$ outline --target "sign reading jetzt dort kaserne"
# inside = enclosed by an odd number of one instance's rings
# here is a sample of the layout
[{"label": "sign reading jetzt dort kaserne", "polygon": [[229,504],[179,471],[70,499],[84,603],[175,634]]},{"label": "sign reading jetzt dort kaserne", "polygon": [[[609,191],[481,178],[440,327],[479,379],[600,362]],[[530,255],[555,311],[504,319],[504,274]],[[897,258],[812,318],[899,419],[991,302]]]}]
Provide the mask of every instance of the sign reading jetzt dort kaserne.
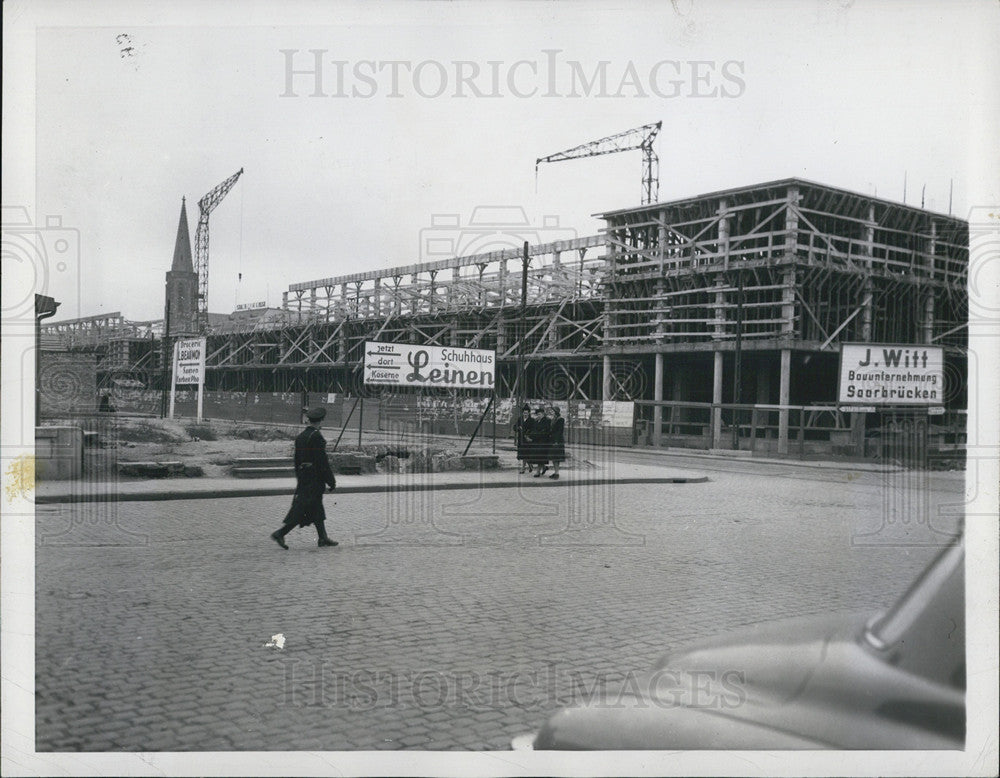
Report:
[{"label": "sign reading jetzt dort kaserne", "polygon": [[496,357],[495,351],[489,350],[393,343],[365,342],[364,379],[366,384],[447,388],[463,388],[489,390],[494,389]]},{"label": "sign reading jetzt dort kaserne", "polygon": [[918,345],[868,343],[864,344],[842,344],[841,351],[838,397],[838,403],[888,406],[913,405],[939,406],[944,404],[944,356],[942,347]]}]

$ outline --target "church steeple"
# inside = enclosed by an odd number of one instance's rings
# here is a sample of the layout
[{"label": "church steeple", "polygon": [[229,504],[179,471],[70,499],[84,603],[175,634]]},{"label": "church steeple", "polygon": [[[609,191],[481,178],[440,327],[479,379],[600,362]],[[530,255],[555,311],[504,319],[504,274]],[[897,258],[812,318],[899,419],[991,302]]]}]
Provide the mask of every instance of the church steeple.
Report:
[{"label": "church steeple", "polygon": [[182,205],[176,238],[171,271],[194,272],[191,250],[191,246],[186,209],[186,198],[182,197]]},{"label": "church steeple", "polygon": [[182,205],[176,238],[171,270],[166,273],[166,291],[165,320],[170,323],[166,326],[168,336],[187,336],[199,334],[198,309],[198,277],[193,267],[191,247],[186,210],[186,199],[182,197]]}]

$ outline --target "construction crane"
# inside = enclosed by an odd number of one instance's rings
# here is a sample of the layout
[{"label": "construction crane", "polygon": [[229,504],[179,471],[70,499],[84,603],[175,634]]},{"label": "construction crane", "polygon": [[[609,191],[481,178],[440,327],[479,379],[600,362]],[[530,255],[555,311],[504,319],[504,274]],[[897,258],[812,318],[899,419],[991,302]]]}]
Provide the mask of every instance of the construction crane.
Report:
[{"label": "construction crane", "polygon": [[198,277],[198,310],[199,328],[203,333],[206,329],[208,324],[207,305],[208,283],[209,239],[209,216],[230,191],[244,171],[241,167],[239,171],[218,185],[198,201],[200,213],[196,235],[196,244],[195,267]]},{"label": "construction crane", "polygon": [[536,160],[535,168],[537,181],[538,166],[542,163],[553,162],[589,157],[637,149],[641,149],[643,153],[643,205],[655,202],[658,198],[658,157],[653,149],[653,142],[661,128],[662,121],[654,124],[648,124],[559,152]]}]

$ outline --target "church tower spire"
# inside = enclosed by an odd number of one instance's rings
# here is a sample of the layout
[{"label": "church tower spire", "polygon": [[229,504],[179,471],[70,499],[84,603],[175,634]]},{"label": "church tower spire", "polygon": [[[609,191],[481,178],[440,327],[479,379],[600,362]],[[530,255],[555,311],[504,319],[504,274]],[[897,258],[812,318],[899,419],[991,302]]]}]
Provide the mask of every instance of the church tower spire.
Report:
[{"label": "church tower spire", "polygon": [[171,271],[194,272],[186,208],[186,198],[182,197],[182,205],[176,238]]},{"label": "church tower spire", "polygon": [[166,301],[165,312],[166,334],[171,337],[196,335],[199,333],[197,300],[198,278],[193,266],[190,239],[186,209],[186,198],[182,198],[182,204],[177,232],[171,269],[166,274]]}]

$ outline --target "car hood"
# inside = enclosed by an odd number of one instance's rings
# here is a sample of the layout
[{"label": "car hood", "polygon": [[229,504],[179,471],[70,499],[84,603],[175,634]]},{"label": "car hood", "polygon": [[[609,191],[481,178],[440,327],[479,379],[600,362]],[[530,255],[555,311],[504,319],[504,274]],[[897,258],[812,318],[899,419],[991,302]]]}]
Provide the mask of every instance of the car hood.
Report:
[{"label": "car hood", "polygon": [[888,664],[860,639],[867,617],[855,613],[847,616],[796,619],[750,628],[689,646],[681,653],[667,655],[646,672],[626,677],[625,683],[558,711],[541,729],[532,746],[537,749],[799,749],[827,747],[853,749],[961,749],[965,738],[964,692],[900,670]]}]

